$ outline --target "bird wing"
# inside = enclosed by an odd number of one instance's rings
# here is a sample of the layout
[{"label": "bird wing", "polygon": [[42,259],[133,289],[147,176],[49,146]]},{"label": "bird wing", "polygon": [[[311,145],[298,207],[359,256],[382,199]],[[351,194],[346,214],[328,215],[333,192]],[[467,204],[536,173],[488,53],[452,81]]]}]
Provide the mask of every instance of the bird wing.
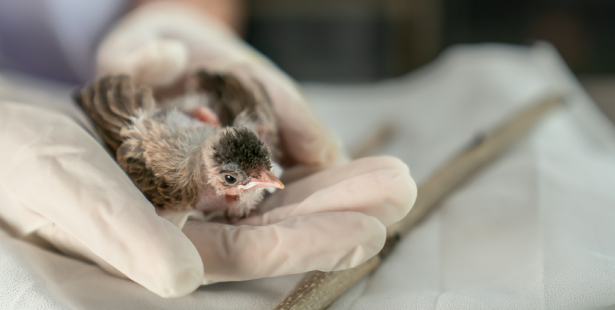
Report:
[{"label": "bird wing", "polygon": [[265,144],[270,151],[274,161],[278,161],[281,156],[281,151],[279,145],[279,136],[273,108],[271,101],[263,85],[255,80],[251,80],[249,87],[244,86],[234,75],[210,73],[201,69],[196,75],[198,87],[201,91],[206,93],[208,97],[207,103],[209,108],[213,110],[217,115],[221,126],[247,127],[253,130]]},{"label": "bird wing", "polygon": [[115,76],[107,76],[88,86],[75,93],[74,99],[85,112],[93,123],[103,139],[104,144],[114,157],[123,140],[120,134],[121,130],[132,123],[132,117],[142,114],[152,114],[156,113],[156,105],[152,94],[151,89],[143,87],[137,89],[133,86],[130,78],[126,75],[119,75]]},{"label": "bird wing", "polygon": [[191,205],[198,197],[198,187],[202,184],[200,146],[197,141],[202,141],[213,134],[212,129],[192,126],[184,127],[173,126],[167,122],[167,115],[175,115],[177,111],[160,112],[153,97],[151,89],[143,87],[136,89],[127,75],[105,77],[86,87],[76,94],[75,99],[92,121],[102,137],[105,145],[121,166],[150,201],[156,205],[172,209],[181,209]]},{"label": "bird wing", "polygon": [[184,209],[192,207],[197,201],[199,196],[199,191],[206,183],[206,175],[203,158],[203,147],[207,140],[216,134],[217,128],[209,126],[174,128],[166,124],[165,120],[166,114],[158,118],[139,118],[121,133],[127,138],[118,149],[118,161],[139,187],[154,204],[169,209]]},{"label": "bird wing", "polygon": [[217,115],[222,126],[232,126],[235,119],[239,114],[245,111],[249,113],[251,118],[256,119],[255,110],[257,102],[253,94],[245,88],[237,78],[231,75],[211,73],[201,70],[196,73],[198,86],[198,90],[205,93],[208,97],[207,104]]}]

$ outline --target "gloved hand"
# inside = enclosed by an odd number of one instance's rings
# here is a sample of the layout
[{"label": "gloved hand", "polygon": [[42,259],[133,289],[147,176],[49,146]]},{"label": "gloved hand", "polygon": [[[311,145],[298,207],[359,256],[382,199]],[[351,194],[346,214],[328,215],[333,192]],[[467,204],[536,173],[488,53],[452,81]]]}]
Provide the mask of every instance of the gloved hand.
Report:
[{"label": "gloved hand", "polygon": [[135,83],[156,87],[168,87],[182,82],[182,78],[200,69],[206,69],[213,72],[232,73],[246,85],[250,85],[250,79],[257,79],[266,89],[274,106],[285,154],[290,156],[283,162],[295,165],[325,167],[348,160],[340,151],[335,139],[320,122],[316,119],[296,85],[291,79],[268,60],[246,44],[229,29],[222,24],[198,11],[183,4],[174,2],[153,2],[140,7],[121,20],[102,42],[99,48],[97,58],[99,75],[116,74],[124,73],[130,75]]},{"label": "gloved hand", "polygon": [[[180,228],[193,244],[189,244],[167,221],[153,216],[153,209],[104,151],[68,119],[56,115],[53,121],[37,116],[42,111],[20,111],[13,119],[10,136],[23,134],[25,138],[14,140],[11,150],[20,150],[29,156],[10,155],[6,161],[9,173],[0,177],[7,189],[18,194],[14,205],[49,222],[36,230],[36,234],[66,253],[87,258],[116,274],[113,267],[162,297],[180,296],[188,293],[202,283],[242,280],[319,270],[325,271],[345,269],[359,264],[376,254],[384,244],[387,226],[401,219],[410,209],[416,197],[416,187],[406,166],[398,160],[386,157],[365,159],[317,173],[289,184],[265,203],[270,212],[241,221],[238,226],[207,222],[199,211],[173,212],[158,210],[159,214]],[[230,72],[243,79],[256,78],[266,87],[273,101],[286,151],[297,165],[312,167],[332,166],[342,157],[335,142],[322,124],[317,121],[292,81],[223,27],[185,8],[164,2],[145,6],[127,17],[106,38],[99,51],[100,74],[127,72],[142,83],[157,86],[170,85],[196,68]],[[37,132],[57,134],[50,139],[37,140]],[[44,188],[39,196],[27,195],[34,189]],[[8,183],[12,178],[20,181]]]},{"label": "gloved hand", "polygon": [[123,274],[157,294],[164,297],[182,296],[191,292],[203,281],[203,264],[194,246],[178,228],[168,221],[158,216],[151,204],[135,186],[125,173],[96,140],[71,119],[61,114],[25,105],[0,101],[0,207],[0,217],[18,238],[37,235],[64,252],[94,261],[111,273]]},{"label": "gloved hand", "polygon": [[[323,171],[292,183],[269,199],[264,207],[273,209],[261,215],[245,219],[238,226],[203,222],[203,215],[196,211],[176,212],[158,210],[168,221],[156,215],[154,209],[102,146],[71,119],[61,114],[37,108],[0,101],[0,145],[4,146],[0,154],[0,217],[20,238],[33,233],[65,253],[92,261],[114,274],[126,276],[162,297],[177,297],[190,293],[202,283],[243,280],[297,273],[313,270],[340,270],[358,265],[377,253],[384,244],[387,226],[399,220],[408,212],[416,197],[416,188],[406,166],[397,159],[386,157],[360,159],[344,166]],[[183,235],[177,227],[183,227]]]}]

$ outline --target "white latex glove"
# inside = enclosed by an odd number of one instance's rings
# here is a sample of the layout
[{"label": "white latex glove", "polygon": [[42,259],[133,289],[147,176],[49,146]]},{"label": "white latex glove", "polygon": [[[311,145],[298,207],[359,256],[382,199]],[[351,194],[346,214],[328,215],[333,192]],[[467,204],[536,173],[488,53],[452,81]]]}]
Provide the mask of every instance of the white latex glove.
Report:
[{"label": "white latex glove", "polygon": [[131,75],[136,83],[159,87],[175,85],[183,77],[201,68],[216,72],[232,73],[249,86],[249,79],[256,79],[262,83],[273,103],[285,152],[294,164],[325,167],[348,160],[340,151],[335,140],[322,123],[317,120],[294,82],[267,59],[246,44],[228,28],[185,4],[170,2],[154,2],[140,7],[121,20],[100,45],[97,57],[99,75],[126,73]]},{"label": "white latex glove", "polygon": [[[0,218],[17,237],[38,236],[64,253],[95,262],[109,272],[119,276],[125,275],[162,297],[176,297],[190,293],[200,285],[214,282],[243,280],[317,270],[330,271],[354,267],[376,254],[384,244],[387,226],[402,218],[410,209],[416,197],[416,189],[406,166],[397,159],[385,157],[362,159],[342,167],[330,169],[292,183],[269,199],[265,207],[285,206],[245,220],[238,226],[204,222],[204,216],[197,211],[175,212],[158,210],[162,218],[157,216],[154,209],[102,146],[71,119],[61,114],[33,107],[0,101],[0,185]],[[177,227],[183,227],[184,236]]]},{"label": "white latex glove", "polygon": [[[260,216],[247,219],[238,226],[206,222],[198,211],[178,212],[159,210],[159,214],[180,227],[196,247],[201,257],[204,271],[203,283],[244,280],[304,272],[314,270],[330,271],[354,267],[378,253],[385,241],[386,227],[402,218],[410,209],[416,197],[416,188],[407,167],[397,159],[385,157],[366,159],[318,173],[290,184],[266,203],[273,210]],[[286,153],[299,165],[317,167],[331,166],[342,158],[334,139],[314,116],[294,83],[268,61],[246,45],[230,31],[185,7],[171,3],[153,3],[138,9],[121,21],[102,43],[98,56],[100,74],[128,73],[139,83],[155,86],[169,86],[185,75],[201,68],[221,72],[230,72],[245,80],[255,78],[264,84],[274,104]],[[65,238],[53,244],[69,253],[80,253],[79,243]],[[56,240],[58,234],[43,232],[42,236],[49,240]]]},{"label": "white latex glove", "polygon": [[34,233],[65,252],[92,260],[114,274],[121,273],[162,297],[172,297],[186,295],[199,286],[203,278],[203,267],[199,255],[194,246],[178,228],[168,221],[158,216],[150,203],[135,186],[125,173],[96,140],[67,116],[38,108],[0,101],[0,218],[17,237],[28,237]]}]

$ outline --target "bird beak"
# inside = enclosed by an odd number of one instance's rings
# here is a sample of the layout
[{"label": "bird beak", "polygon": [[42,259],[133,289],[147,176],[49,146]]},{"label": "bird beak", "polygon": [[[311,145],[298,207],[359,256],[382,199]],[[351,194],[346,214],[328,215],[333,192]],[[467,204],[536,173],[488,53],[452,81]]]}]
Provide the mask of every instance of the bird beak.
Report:
[{"label": "bird beak", "polygon": [[262,172],[258,178],[250,182],[246,185],[244,189],[250,189],[263,188],[272,187],[274,188],[283,189],[284,187],[283,183],[270,171],[267,170]]}]

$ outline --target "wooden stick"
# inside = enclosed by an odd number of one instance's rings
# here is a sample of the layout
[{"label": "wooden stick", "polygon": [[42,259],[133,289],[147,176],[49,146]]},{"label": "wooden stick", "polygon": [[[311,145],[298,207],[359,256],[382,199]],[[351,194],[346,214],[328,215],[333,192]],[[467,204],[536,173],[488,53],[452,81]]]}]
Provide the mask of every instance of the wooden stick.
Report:
[{"label": "wooden stick", "polygon": [[449,194],[460,185],[497,158],[530,131],[537,122],[549,111],[560,105],[562,101],[559,96],[550,96],[520,113],[500,126],[490,134],[482,135],[469,147],[446,164],[428,180],[418,188],[418,194],[416,202],[409,214],[400,221],[390,226],[387,230],[388,237],[387,242],[379,255],[354,268],[342,271],[332,272],[316,272],[305,280],[302,284],[274,309],[297,309],[320,310],[326,307],[353,285],[376,268],[382,260],[395,246],[399,238],[427,216]]}]

